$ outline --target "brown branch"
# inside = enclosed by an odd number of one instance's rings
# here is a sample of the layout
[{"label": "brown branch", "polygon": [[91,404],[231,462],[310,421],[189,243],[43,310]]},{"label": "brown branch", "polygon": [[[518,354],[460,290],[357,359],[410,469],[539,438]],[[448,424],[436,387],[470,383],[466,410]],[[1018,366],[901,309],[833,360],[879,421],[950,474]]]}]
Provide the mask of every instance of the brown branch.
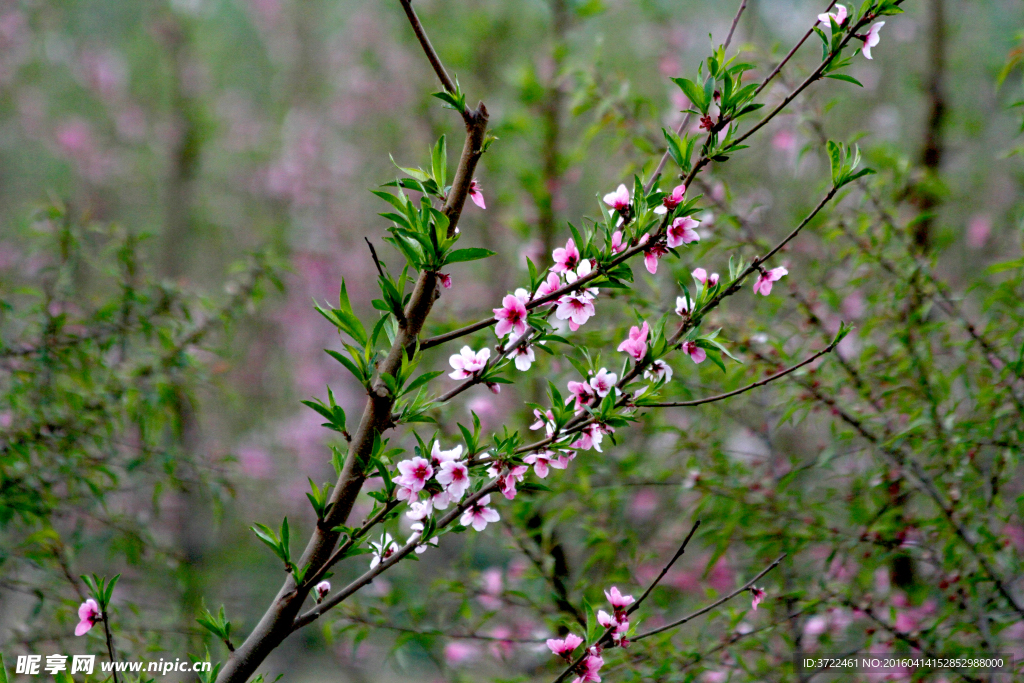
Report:
[{"label": "brown branch", "polygon": [[[425,32],[418,16],[412,6],[411,0],[399,0],[414,32],[430,64],[445,90],[449,93],[454,95],[458,89],[448,74]],[[464,112],[460,112],[465,117],[469,114],[468,109]]]},{"label": "brown branch", "polygon": [[626,612],[627,615],[632,613],[638,609],[664,577],[678,559],[683,555],[688,544],[702,522],[697,520],[670,561],[663,567],[659,574],[652,582],[640,597]]}]

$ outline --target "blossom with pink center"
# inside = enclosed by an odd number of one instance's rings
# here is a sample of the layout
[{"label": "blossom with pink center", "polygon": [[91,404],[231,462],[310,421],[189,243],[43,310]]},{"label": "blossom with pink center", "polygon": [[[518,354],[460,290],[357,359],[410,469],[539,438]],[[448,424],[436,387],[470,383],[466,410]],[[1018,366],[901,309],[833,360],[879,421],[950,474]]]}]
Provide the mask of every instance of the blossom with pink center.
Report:
[{"label": "blossom with pink center", "polygon": [[475,178],[473,179],[470,184],[468,195],[471,200],[481,209],[486,209],[485,199],[482,193],[482,187]]},{"label": "blossom with pink center", "polygon": [[454,371],[448,374],[450,378],[458,380],[471,377],[477,372],[483,369],[486,365],[491,353],[490,349],[485,347],[478,352],[474,352],[469,346],[463,346],[459,353],[451,356],[449,362]]},{"label": "blossom with pink center", "polygon": [[370,542],[371,549],[374,556],[371,560],[370,568],[373,569],[383,561],[391,557],[397,549],[397,545],[388,533],[384,533],[378,543]]},{"label": "blossom with pink center", "polygon": [[610,615],[603,610],[599,610],[597,617],[599,624],[607,629],[609,628],[613,629],[611,634],[614,642],[621,643],[629,630],[630,623],[628,617],[624,612],[620,611],[614,615]]},{"label": "blossom with pink center", "polygon": [[628,244],[623,241],[623,234],[621,230],[614,232],[611,241],[611,252],[614,254],[618,254],[626,250]]},{"label": "blossom with pink center", "polygon": [[560,459],[555,457],[555,452],[548,450],[532,453],[528,455],[523,459],[526,464],[533,466],[534,472],[539,478],[546,478],[549,472],[549,468],[558,469],[564,469],[567,463]]},{"label": "blossom with pink center", "polygon": [[644,372],[644,378],[657,382],[663,379],[666,382],[670,381],[673,375],[673,369],[663,360],[655,360]]},{"label": "blossom with pink center", "polygon": [[589,294],[582,292],[569,295],[565,295],[558,299],[555,315],[558,320],[569,320],[570,328],[575,331],[595,315],[595,307]]},{"label": "blossom with pink center", "polygon": [[[409,526],[413,533],[409,538],[409,542],[420,541],[422,533],[425,529],[423,522],[416,522]],[[429,546],[439,546],[439,541],[437,537],[434,537],[426,541],[421,541],[415,548],[415,554],[421,554],[425,552]]]},{"label": "blossom with pink center", "polygon": [[452,285],[452,281],[449,274],[439,272],[437,275],[442,285],[446,289],[450,289]]},{"label": "blossom with pink center", "polygon": [[788,274],[788,270],[784,267],[780,266],[759,275],[754,284],[754,290],[755,294],[760,294],[766,297],[771,293],[773,282],[780,280],[784,276]]},{"label": "blossom with pink center", "polygon": [[509,338],[505,347],[513,349],[509,353],[509,357],[513,359],[517,369],[524,372],[529,370],[535,360],[535,353],[532,344],[527,343],[517,344],[522,335],[512,334]]},{"label": "blossom with pink center", "polygon": [[630,202],[630,195],[628,190],[624,184],[620,184],[614,192],[607,194],[603,197],[604,203],[616,211],[623,212],[629,208]]},{"label": "blossom with pink center", "polygon": [[699,222],[689,217],[681,217],[674,220],[672,224],[668,227],[666,238],[668,247],[673,248],[686,244],[700,240],[700,236],[695,229],[699,224]]},{"label": "blossom with pink center", "polygon": [[434,475],[434,469],[428,460],[418,456],[411,459],[402,461],[396,464],[401,476],[395,478],[395,482],[401,487],[409,489],[413,493],[417,493],[424,488],[425,484]]},{"label": "blossom with pink center", "polygon": [[706,359],[706,351],[702,348],[694,341],[689,340],[682,343],[682,351],[691,357],[694,362],[698,364],[702,362]]},{"label": "blossom with pink center", "polygon": [[440,469],[437,475],[437,480],[445,489],[451,499],[457,500],[461,500],[470,483],[470,479],[468,467],[463,462],[458,462],[448,461],[441,464]]},{"label": "blossom with pink center", "polygon": [[753,596],[752,603],[752,608],[756,611],[759,605],[766,597],[766,593],[764,589],[753,586],[750,589]]},{"label": "blossom with pink center", "polygon": [[676,298],[675,314],[682,316],[687,316],[692,313],[694,305],[694,300],[687,296],[680,296]]},{"label": "blossom with pink center", "polygon": [[865,58],[872,60],[871,49],[879,44],[880,41],[879,34],[880,29],[884,26],[885,22],[877,22],[870,27],[870,28],[864,39],[864,44],[862,48],[862,52]]},{"label": "blossom with pink center", "polygon": [[567,386],[572,396],[565,402],[567,403],[575,398],[575,410],[579,411],[593,399],[596,395],[591,385],[587,382],[583,382],[569,381]]},{"label": "blossom with pink center", "polygon": [[541,298],[550,294],[558,290],[562,285],[559,275],[554,272],[550,272],[545,280],[539,286],[534,298]]},{"label": "blossom with pink center", "polygon": [[673,189],[672,192],[666,195],[663,200],[663,205],[654,210],[655,214],[663,215],[675,209],[682,203],[684,194],[686,190],[686,185],[680,184]]},{"label": "blossom with pink center", "polygon": [[586,657],[582,664],[582,670],[577,678],[574,679],[572,683],[601,683],[601,678],[598,671],[603,667],[604,661],[598,654],[591,654]]},{"label": "blossom with pink center", "polygon": [[847,8],[843,5],[836,5],[835,7],[836,11],[834,12],[819,14],[818,17],[819,22],[826,28],[831,27],[831,20],[835,20],[835,23],[839,26],[843,25],[847,17]]},{"label": "blossom with pink center", "polygon": [[580,253],[571,237],[567,242],[564,248],[555,248],[552,253],[552,258],[553,264],[550,270],[556,273],[560,273],[575,270],[580,261]]},{"label": "blossom with pink center", "polygon": [[652,274],[656,274],[659,260],[668,252],[664,244],[659,240],[645,249],[644,254],[644,260],[646,269]]},{"label": "blossom with pink center", "polygon": [[645,356],[647,352],[647,340],[649,332],[649,327],[646,321],[640,327],[636,326],[632,326],[627,339],[621,342],[617,349],[620,352],[624,352],[639,363]]},{"label": "blossom with pink center", "polygon": [[574,450],[560,449],[560,453],[556,461],[551,461],[551,466],[555,468],[555,462],[558,463],[557,469],[565,469],[572,460],[577,456]]},{"label": "blossom with pink center", "polygon": [[606,597],[616,611],[622,610],[635,602],[634,598],[630,595],[623,595],[616,586],[614,586],[609,589],[604,591]]},{"label": "blossom with pink center", "polygon": [[513,500],[516,495],[516,484],[522,482],[529,469],[527,465],[518,465],[510,467],[503,473],[497,475],[501,492],[509,500]]},{"label": "blossom with pink center", "polygon": [[467,527],[471,526],[477,531],[481,531],[486,528],[488,523],[494,523],[500,520],[500,516],[498,512],[492,508],[486,507],[490,502],[490,496],[489,494],[482,497],[470,506],[463,514],[460,519],[460,524]]},{"label": "blossom with pink center", "polygon": [[327,581],[322,581],[314,586],[315,601],[319,604],[324,598],[331,590],[331,584]]},{"label": "blossom with pink center", "polygon": [[617,378],[616,374],[608,372],[606,368],[602,367],[595,376],[590,379],[589,383],[599,397],[603,397],[607,396],[615,386]]},{"label": "blossom with pink center", "polygon": [[98,604],[95,599],[89,598],[78,607],[78,615],[80,620],[75,629],[75,636],[80,636],[84,635],[98,622],[103,618]]},{"label": "blossom with pink center", "polygon": [[571,659],[570,655],[578,646],[584,642],[582,638],[569,632],[564,639],[548,639],[546,643],[552,653],[566,659]]},{"label": "blossom with pink center", "polygon": [[718,273],[712,273],[709,277],[706,270],[702,268],[696,268],[691,274],[693,278],[708,287],[713,287],[718,284],[720,277]]},{"label": "blossom with pink center", "polygon": [[527,327],[526,322],[528,313],[525,306],[526,300],[515,294],[508,294],[502,300],[502,307],[493,309],[494,316],[498,321],[495,330],[498,337],[504,337],[511,332],[520,338],[526,331]]},{"label": "blossom with pink center", "polygon": [[587,426],[581,430],[579,439],[570,444],[572,448],[583,450],[595,449],[599,452],[602,452],[601,445],[604,435],[613,433],[614,429],[606,425],[595,423]]}]

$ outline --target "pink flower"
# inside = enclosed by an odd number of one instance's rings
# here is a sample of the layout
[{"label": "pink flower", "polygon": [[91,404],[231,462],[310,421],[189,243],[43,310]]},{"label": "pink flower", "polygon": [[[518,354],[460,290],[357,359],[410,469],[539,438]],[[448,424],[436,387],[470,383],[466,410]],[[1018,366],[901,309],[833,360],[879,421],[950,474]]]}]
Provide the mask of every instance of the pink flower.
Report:
[{"label": "pink flower", "polygon": [[595,376],[590,379],[589,383],[599,397],[606,397],[614,387],[617,379],[616,374],[608,372],[606,368],[602,367]]},{"label": "pink flower", "polygon": [[485,199],[482,193],[482,188],[476,179],[473,179],[470,184],[468,195],[471,200],[481,209],[486,209]]},{"label": "pink flower", "polygon": [[674,220],[667,232],[667,247],[674,248],[686,244],[700,240],[700,235],[694,230],[699,224],[699,222],[689,217],[682,217]]},{"label": "pink flower", "polygon": [[784,276],[788,274],[788,270],[784,267],[778,267],[761,274],[755,282],[754,287],[755,294],[760,294],[767,297],[772,291],[772,283],[779,280]]},{"label": "pink flower", "polygon": [[718,273],[712,273],[709,277],[705,269],[701,268],[696,268],[691,274],[694,279],[709,287],[713,287],[717,285],[720,277]]},{"label": "pink flower", "polygon": [[584,292],[563,296],[558,299],[555,315],[557,319],[570,321],[570,328],[574,331],[587,322],[595,313],[595,308],[590,295]]},{"label": "pink flower", "polygon": [[844,5],[836,5],[836,11],[832,13],[824,13],[818,15],[819,22],[826,28],[830,28],[832,19],[834,19],[836,24],[839,26],[843,25],[847,17],[847,11]]},{"label": "pink flower", "polygon": [[611,634],[614,641],[625,645],[622,641],[629,630],[630,623],[627,615],[623,612],[617,612],[614,616],[609,614],[603,610],[599,610],[597,617],[598,622],[604,627],[613,629]]},{"label": "pink flower", "polygon": [[570,655],[579,645],[583,643],[583,639],[569,632],[564,639],[549,639],[545,642],[553,654],[560,656],[566,659],[571,659]]},{"label": "pink flower", "polygon": [[695,341],[690,340],[683,342],[682,347],[683,352],[689,355],[694,362],[698,364],[702,362],[706,359],[706,351],[698,345]]},{"label": "pink flower", "polygon": [[509,357],[513,359],[517,369],[524,372],[529,370],[535,360],[535,354],[532,344],[526,343],[515,346],[522,336],[514,334],[509,337],[506,347],[515,347],[510,353]]},{"label": "pink flower", "polygon": [[450,289],[452,285],[452,281],[449,274],[439,272],[437,275],[444,289]]},{"label": "pink flower", "polygon": [[470,660],[479,655],[478,650],[474,645],[457,641],[454,641],[447,644],[444,649],[444,655],[446,662],[450,665],[457,665]]},{"label": "pink flower", "polygon": [[98,604],[94,599],[90,598],[81,604],[78,610],[78,614],[80,621],[77,625],[75,631],[75,636],[81,636],[87,633],[102,617]]},{"label": "pink flower", "polygon": [[567,242],[565,248],[555,248],[552,253],[553,264],[550,270],[556,273],[560,273],[575,270],[580,260],[580,253],[571,237]]},{"label": "pink flower", "polygon": [[402,461],[396,465],[401,475],[394,480],[399,486],[408,489],[413,493],[417,493],[424,488],[425,484],[434,475],[434,470],[429,461],[422,457],[417,456],[411,459]]},{"label": "pink flower", "polygon": [[542,428],[546,428],[549,436],[554,431],[554,416],[552,410],[546,410],[542,413],[539,409],[534,409],[533,413],[536,419],[534,423],[530,425],[530,430],[536,430]]},{"label": "pink flower", "polygon": [[753,596],[752,602],[752,606],[753,610],[757,610],[758,606],[766,597],[766,591],[762,588],[757,588],[756,586],[752,586],[750,590]]},{"label": "pink flower", "polygon": [[627,607],[635,602],[634,598],[630,595],[622,595],[617,587],[614,586],[604,592],[606,597],[615,610],[618,611]]},{"label": "pink flower", "polygon": [[331,584],[327,581],[322,581],[314,586],[315,601],[319,604],[324,598],[331,590]]},{"label": "pink flower", "polygon": [[595,449],[599,452],[603,452],[600,446],[606,433],[613,433],[614,429],[605,425],[595,423],[589,425],[581,430],[579,439],[569,445],[573,448],[584,450]]},{"label": "pink flower", "polygon": [[623,240],[623,234],[621,230],[613,233],[611,243],[611,252],[614,254],[618,254],[624,251],[628,245]]},{"label": "pink flower", "polygon": [[575,410],[580,411],[586,405],[596,396],[591,385],[587,382],[583,382],[569,381],[567,386],[570,392],[573,396],[569,398],[566,402],[567,403],[575,398]]},{"label": "pink flower", "polygon": [[425,501],[413,501],[409,503],[409,508],[406,513],[407,517],[413,520],[421,520],[429,516],[433,508],[433,499],[429,499]]},{"label": "pink flower", "polygon": [[863,55],[868,59],[872,59],[871,49],[879,44],[880,39],[879,34],[880,29],[884,26],[885,22],[877,22],[871,26],[864,40],[864,44],[862,48]]},{"label": "pink flower", "polygon": [[644,372],[644,378],[659,382],[663,377],[666,382],[670,381],[673,375],[673,370],[664,360],[655,360]]},{"label": "pink flower", "polygon": [[656,274],[658,266],[658,261],[668,252],[665,246],[661,241],[657,241],[646,249],[644,259],[646,269],[652,274]]},{"label": "pink flower", "polygon": [[469,378],[475,373],[484,368],[490,356],[490,348],[483,348],[479,352],[475,352],[468,346],[463,346],[459,354],[450,356],[450,364],[454,371],[449,373],[449,377],[456,380]]},{"label": "pink flower", "polygon": [[[499,337],[504,337],[512,332],[520,338],[526,331],[527,310],[525,306],[525,297],[521,298],[515,294],[509,294],[502,299],[502,307],[493,309],[494,315],[498,322],[494,330]],[[525,296],[525,290],[522,291]]]},{"label": "pink flower", "polygon": [[545,450],[528,455],[523,459],[526,464],[533,465],[535,475],[541,478],[546,478],[549,472],[549,468],[560,469],[565,469],[567,463],[560,459],[556,459],[553,451]]},{"label": "pink flower", "polygon": [[452,499],[457,500],[461,500],[470,483],[470,478],[468,468],[464,463],[448,461],[441,464],[440,469],[437,475],[437,481],[441,484]]},{"label": "pink flower", "polygon": [[616,211],[623,212],[629,208],[630,202],[630,196],[629,192],[624,184],[620,184],[614,192],[607,194],[603,197],[604,203]]},{"label": "pink flower", "polygon": [[676,304],[675,313],[681,316],[689,315],[692,311],[694,306],[694,300],[686,296],[680,296],[676,298]]},{"label": "pink flower", "polygon": [[686,190],[686,185],[680,184],[673,189],[672,192],[665,196],[663,200],[663,206],[655,208],[654,213],[662,215],[676,208],[682,203],[684,194]]},{"label": "pink flower", "polygon": [[647,353],[647,345],[646,343],[649,332],[649,327],[645,320],[641,327],[634,326],[630,329],[628,338],[620,343],[617,349],[620,352],[625,352],[637,362],[641,361]]},{"label": "pink flower", "polygon": [[541,298],[550,294],[558,290],[562,285],[560,278],[556,272],[550,272],[545,281],[540,284],[534,298]]},{"label": "pink flower", "polygon": [[482,497],[474,503],[465,511],[460,519],[460,524],[467,527],[472,526],[476,531],[481,531],[486,527],[488,523],[494,523],[500,520],[500,516],[498,512],[492,508],[485,507],[490,503],[490,496],[489,494]]},{"label": "pink flower", "polygon": [[422,522],[417,522],[410,525],[410,529],[414,532],[409,538],[409,542],[418,542],[414,550],[416,554],[421,554],[425,552],[429,545],[437,547],[439,544],[438,538],[434,537],[427,540],[423,541],[421,537],[425,527]]},{"label": "pink flower", "polygon": [[513,500],[516,495],[516,484],[522,481],[529,468],[526,465],[510,466],[506,471],[501,472],[494,466],[488,469],[488,474],[498,480],[499,486],[502,493],[508,500]]},{"label": "pink flower", "polygon": [[598,672],[604,664],[603,660],[598,654],[590,654],[582,663],[583,669],[578,677],[572,683],[601,683],[601,678]]}]

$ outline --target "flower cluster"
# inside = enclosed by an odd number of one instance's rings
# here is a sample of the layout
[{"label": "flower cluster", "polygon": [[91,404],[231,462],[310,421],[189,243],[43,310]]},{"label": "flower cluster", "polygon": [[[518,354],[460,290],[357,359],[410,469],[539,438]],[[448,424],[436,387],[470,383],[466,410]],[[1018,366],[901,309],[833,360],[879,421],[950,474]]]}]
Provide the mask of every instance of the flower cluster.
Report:
[{"label": "flower cluster", "polygon": [[630,625],[626,608],[635,602],[631,595],[622,595],[616,586],[614,586],[604,592],[614,611],[610,615],[603,610],[599,611],[597,617],[599,623],[606,628],[612,629],[611,634],[614,643],[623,647],[628,647],[629,642],[626,636],[629,630]]},{"label": "flower cluster", "polygon": [[[622,595],[618,588],[614,586],[604,592],[611,605],[613,612],[609,614],[603,610],[598,611],[598,620],[600,624],[611,631],[611,636],[614,644],[623,647],[628,647],[629,643],[625,636],[629,630],[629,620],[625,609],[635,601],[631,595]],[[574,666],[573,671],[577,676],[572,683],[600,683],[601,679],[599,672],[604,664],[599,643],[588,648],[582,661]],[[551,652],[569,663],[573,663],[573,653],[585,640],[571,632],[562,639],[548,639],[546,643]]]}]

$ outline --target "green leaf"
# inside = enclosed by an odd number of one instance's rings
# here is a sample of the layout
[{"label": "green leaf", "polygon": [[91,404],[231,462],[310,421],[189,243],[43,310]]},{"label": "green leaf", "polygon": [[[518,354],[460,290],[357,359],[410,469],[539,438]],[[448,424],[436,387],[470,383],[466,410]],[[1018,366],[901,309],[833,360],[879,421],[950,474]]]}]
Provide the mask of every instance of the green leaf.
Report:
[{"label": "green leaf", "polygon": [[671,78],[682,90],[687,97],[702,113],[706,114],[708,110],[708,103],[705,99],[705,90],[691,80],[684,78]]},{"label": "green leaf", "polygon": [[445,259],[445,263],[450,264],[452,263],[465,262],[486,258],[495,254],[493,251],[482,248],[466,248],[455,250],[449,253]]},{"label": "green leaf", "polygon": [[852,83],[863,88],[863,84],[856,79],[851,76],[844,74],[829,74],[825,76],[828,78]]},{"label": "green leaf", "polygon": [[433,178],[439,188],[444,188],[446,185],[446,165],[447,161],[446,136],[442,134],[432,151],[431,159]]}]

